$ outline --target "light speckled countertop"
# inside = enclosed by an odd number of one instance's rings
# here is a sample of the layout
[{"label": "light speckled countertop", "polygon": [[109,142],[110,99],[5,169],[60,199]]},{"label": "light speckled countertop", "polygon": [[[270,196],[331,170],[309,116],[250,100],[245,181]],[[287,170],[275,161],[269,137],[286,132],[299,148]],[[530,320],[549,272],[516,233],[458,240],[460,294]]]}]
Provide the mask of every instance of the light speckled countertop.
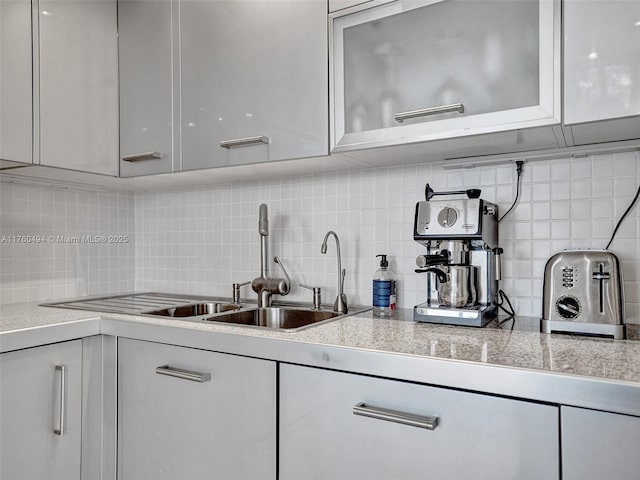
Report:
[{"label": "light speckled countertop", "polygon": [[109,314],[39,306],[35,303],[0,305],[0,352],[99,334],[116,335],[321,367],[531,399],[640,415],[640,342],[584,338],[539,333],[535,319],[521,319],[525,331],[494,328],[457,327],[427,324],[404,320],[386,320],[372,318],[371,312],[336,320],[296,332],[287,332],[210,323],[200,323],[144,316]]}]

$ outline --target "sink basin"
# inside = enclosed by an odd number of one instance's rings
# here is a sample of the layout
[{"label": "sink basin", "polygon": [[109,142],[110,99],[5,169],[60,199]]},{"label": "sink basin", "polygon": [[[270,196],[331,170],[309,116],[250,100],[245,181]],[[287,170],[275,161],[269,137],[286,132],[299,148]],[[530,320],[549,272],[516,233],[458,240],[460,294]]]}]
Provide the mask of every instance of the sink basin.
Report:
[{"label": "sink basin", "polygon": [[220,302],[208,302],[206,303],[199,303],[177,306],[148,312],[144,312],[145,314],[169,317],[189,317],[215,314],[240,310],[242,306],[237,304]]},{"label": "sink basin", "polygon": [[336,318],[343,315],[342,314],[326,310],[318,310],[287,307],[269,307],[238,311],[220,315],[205,320],[210,321],[220,322],[251,326],[255,326],[287,330],[296,329]]}]

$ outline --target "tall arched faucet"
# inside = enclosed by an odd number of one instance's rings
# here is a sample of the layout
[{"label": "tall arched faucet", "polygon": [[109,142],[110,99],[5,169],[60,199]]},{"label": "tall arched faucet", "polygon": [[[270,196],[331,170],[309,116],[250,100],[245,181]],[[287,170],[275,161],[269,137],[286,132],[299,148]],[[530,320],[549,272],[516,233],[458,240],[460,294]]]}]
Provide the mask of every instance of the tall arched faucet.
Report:
[{"label": "tall arched faucet", "polygon": [[268,245],[269,226],[267,204],[260,204],[259,211],[258,229],[261,239],[261,256],[260,277],[255,278],[251,284],[253,289],[258,295],[258,307],[271,307],[271,297],[273,294],[288,295],[290,288],[290,279],[278,256],[274,257],[274,262],[279,264],[285,276],[285,279],[279,278],[273,278],[269,276],[269,268]]},{"label": "tall arched faucet", "polygon": [[338,293],[334,305],[334,311],[340,313],[344,314],[348,313],[347,297],[344,293],[344,279],[347,271],[341,267],[341,257],[339,240],[337,234],[333,231],[328,231],[325,236],[321,248],[321,253],[326,255],[327,249],[327,240],[331,234],[335,239],[337,251],[338,281]]}]

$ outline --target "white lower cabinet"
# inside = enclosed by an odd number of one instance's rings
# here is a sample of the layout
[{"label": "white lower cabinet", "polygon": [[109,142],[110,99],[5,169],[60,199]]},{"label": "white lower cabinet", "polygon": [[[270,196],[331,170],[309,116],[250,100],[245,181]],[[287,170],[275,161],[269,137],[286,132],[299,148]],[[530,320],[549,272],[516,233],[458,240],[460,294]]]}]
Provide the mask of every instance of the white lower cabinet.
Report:
[{"label": "white lower cabinet", "polygon": [[551,480],[559,478],[559,407],[460,391],[291,365],[282,365],[280,372],[280,480],[324,479],[410,480],[431,478],[441,480],[507,480]]},{"label": "white lower cabinet", "polygon": [[82,372],[82,340],[66,342],[0,354],[0,478],[4,480],[32,479],[65,480],[80,480],[81,464]]},{"label": "white lower cabinet", "polygon": [[640,478],[640,458],[638,449],[640,445],[640,417],[636,417],[618,414],[571,407],[561,407],[563,480],[594,480],[611,479],[628,480]]},{"label": "white lower cabinet", "polygon": [[119,338],[118,351],[118,480],[199,479],[276,480],[276,370],[274,362],[169,345]]}]

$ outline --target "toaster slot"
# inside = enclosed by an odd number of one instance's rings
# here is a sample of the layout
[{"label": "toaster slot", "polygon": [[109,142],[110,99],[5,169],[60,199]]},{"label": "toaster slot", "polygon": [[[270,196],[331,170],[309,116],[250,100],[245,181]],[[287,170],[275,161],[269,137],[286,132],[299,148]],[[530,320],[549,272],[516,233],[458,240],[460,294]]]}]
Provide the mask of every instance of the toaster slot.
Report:
[{"label": "toaster slot", "polygon": [[592,272],[592,278],[599,282],[599,312],[604,315],[604,281],[609,280],[610,278],[610,273],[604,271],[604,267],[605,267],[603,263],[598,263],[598,271]]}]

